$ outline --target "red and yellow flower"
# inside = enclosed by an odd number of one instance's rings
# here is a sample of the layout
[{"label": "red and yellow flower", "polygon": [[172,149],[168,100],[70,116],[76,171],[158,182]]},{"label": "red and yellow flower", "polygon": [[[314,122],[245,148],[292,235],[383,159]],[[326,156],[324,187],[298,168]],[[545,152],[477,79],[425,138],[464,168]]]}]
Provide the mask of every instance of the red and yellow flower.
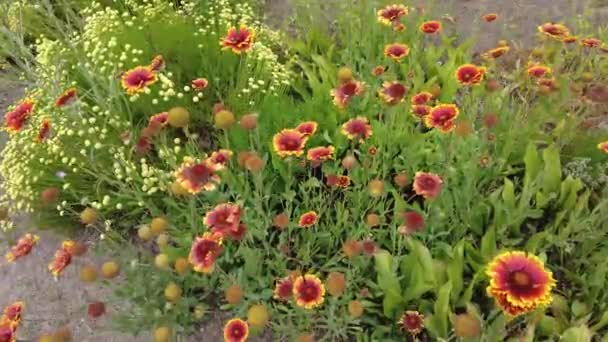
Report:
[{"label": "red and yellow flower", "polygon": [[10,305],[5,308],[3,314],[2,318],[0,318],[0,321],[5,320],[7,320],[11,322],[17,326],[21,323],[22,314],[24,306],[24,302],[18,301]]},{"label": "red and yellow flower", "polygon": [[299,124],[295,127],[295,130],[299,132],[303,135],[307,137],[314,135],[317,130],[318,126],[318,123],[314,121],[307,121]]},{"label": "red and yellow flower", "polygon": [[29,254],[33,248],[39,241],[39,236],[29,233],[27,233],[20,238],[15,245],[11,247],[10,251],[6,253],[5,257],[8,263],[13,262],[18,259]]},{"label": "red and yellow flower", "polygon": [[426,199],[433,199],[439,196],[441,191],[443,182],[441,178],[437,175],[433,173],[429,173],[417,171],[414,178],[413,189],[417,195],[422,196]]},{"label": "red and yellow flower", "polygon": [[62,247],[58,250],[56,252],[52,261],[48,267],[49,271],[53,274],[54,277],[59,277],[63,270],[70,264],[72,259],[73,249],[75,245],[75,241],[67,240],[62,243]]},{"label": "red and yellow flower", "polygon": [[275,151],[280,157],[284,158],[290,156],[301,156],[304,152],[305,145],[308,139],[308,137],[298,131],[294,129],[284,129],[278,133],[274,135],[273,140],[273,146]]},{"label": "red and yellow flower", "polygon": [[25,123],[31,115],[34,107],[34,101],[30,99],[25,99],[20,102],[10,111],[5,114],[5,129],[10,133],[16,133],[20,131],[23,127]]},{"label": "red and yellow flower", "polygon": [[458,82],[462,85],[469,86],[478,84],[482,81],[486,71],[486,67],[480,67],[473,64],[465,64],[457,68],[455,72],[455,76]]},{"label": "red and yellow flower", "polygon": [[419,27],[419,30],[424,33],[428,34],[432,34],[440,32],[442,28],[442,24],[440,21],[432,20],[430,21],[426,21],[422,23]]},{"label": "red and yellow flower", "polygon": [[299,219],[298,224],[301,228],[308,228],[314,225],[318,222],[318,214],[314,211],[310,211],[301,215]]},{"label": "red and yellow flower", "polygon": [[4,320],[0,319],[0,342],[16,342],[16,326],[11,322],[7,320]]},{"label": "red and yellow flower", "polygon": [[382,65],[378,65],[372,69],[372,75],[375,76],[381,76],[386,71],[386,67]]},{"label": "red and yellow flower", "polygon": [[204,160],[200,162],[196,162],[192,157],[186,157],[180,168],[175,173],[176,181],[187,191],[192,194],[196,194],[202,191],[212,191],[216,189],[221,180],[221,179],[217,173],[224,168],[221,164],[212,163],[210,160]]},{"label": "red and yellow flower", "polygon": [[410,235],[416,232],[423,230],[425,226],[425,220],[423,216],[419,213],[415,211],[408,211],[403,214],[404,224],[399,227],[399,232],[403,234]]},{"label": "red and yellow flower", "polygon": [[165,66],[165,61],[163,56],[161,55],[156,55],[152,60],[149,66],[151,70],[155,71],[156,72],[161,71]]},{"label": "red and yellow flower", "polygon": [[407,7],[403,5],[397,4],[389,5],[377,11],[377,16],[378,22],[387,26],[397,25],[401,17],[407,16],[409,12]]},{"label": "red and yellow flower", "polygon": [[167,126],[168,122],[168,112],[162,112],[154,115],[150,117],[147,128],[152,132],[156,134],[160,132],[161,129]]},{"label": "red and yellow flower", "polygon": [[350,185],[351,184],[351,180],[349,176],[343,175],[341,175],[337,177],[337,179],[336,186],[340,188],[348,188]]},{"label": "red and yellow flower", "polygon": [[585,38],[580,40],[581,45],[588,48],[596,48],[602,45],[602,41],[596,38]]},{"label": "red and yellow flower", "polygon": [[407,310],[401,317],[398,322],[398,324],[402,330],[403,330],[414,336],[422,332],[424,328],[424,316],[417,311],[413,311]]},{"label": "red and yellow flower", "polygon": [[354,80],[350,80],[343,83],[334,89],[330,90],[330,94],[333,98],[333,103],[338,107],[342,109],[346,107],[352,98],[361,94],[365,89],[365,84],[362,82]]},{"label": "red and yellow flower", "polygon": [[384,55],[398,62],[402,59],[409,55],[410,49],[408,45],[399,43],[392,43],[394,44],[389,44],[385,46],[384,51]]},{"label": "red and yellow flower", "polygon": [[606,141],[600,142],[597,146],[597,148],[601,151],[605,153],[608,153],[608,140]]},{"label": "red and yellow flower", "polygon": [[449,132],[454,129],[455,125],[455,120],[459,115],[459,110],[457,106],[453,104],[439,104],[431,109],[428,115],[424,117],[426,126],[428,127],[437,128],[441,131],[445,133]]},{"label": "red and yellow flower", "polygon": [[508,46],[502,46],[492,49],[491,49],[483,53],[482,56],[483,57],[487,59],[495,59],[500,57],[507,53],[510,49],[510,47]]},{"label": "red and yellow flower", "polygon": [[273,298],[278,299],[276,300],[286,301],[293,296],[293,286],[294,284],[292,276],[286,276],[276,281],[274,291]]},{"label": "red and yellow flower", "polygon": [[304,274],[306,275],[299,276],[295,278],[293,286],[293,295],[297,305],[306,309],[312,309],[319,306],[324,302],[325,288],[323,283],[317,276],[310,274]]},{"label": "red and yellow flower", "polygon": [[211,273],[214,269],[216,260],[222,250],[222,235],[217,233],[207,232],[202,235],[203,236],[198,237],[193,241],[188,259],[193,266],[193,271],[204,273]]},{"label": "red and yellow flower", "polygon": [[424,105],[426,104],[433,99],[433,95],[429,92],[424,91],[416,94],[411,97],[411,104],[414,105]]},{"label": "red and yellow flower", "polygon": [[358,117],[349,120],[345,123],[342,126],[341,132],[350,140],[357,140],[362,143],[373,134],[372,128],[367,118],[363,117]]},{"label": "red and yellow flower", "polygon": [[551,68],[541,65],[532,65],[528,67],[527,71],[528,75],[532,77],[537,78],[543,77],[552,72]]},{"label": "red and yellow flower", "polygon": [[509,315],[515,316],[529,312],[541,306],[550,304],[552,300],[551,291],[555,287],[556,283],[551,272],[545,269],[543,262],[537,257],[521,251],[512,251],[503,253],[495,257],[488,267],[486,272],[490,278],[490,283],[487,289],[487,293],[494,298],[498,306]]},{"label": "red and yellow flower", "polygon": [[204,216],[203,220],[204,224],[213,232],[224,236],[238,231],[241,220],[242,209],[238,205],[231,203],[223,203],[216,206]]},{"label": "red and yellow flower", "polygon": [[574,43],[579,39],[575,36],[566,36],[561,41],[563,42],[561,43],[568,44]]},{"label": "red and yellow flower", "polygon": [[496,13],[487,13],[482,16],[483,20],[487,22],[492,22],[498,19],[498,14]]},{"label": "red and yellow flower", "polygon": [[397,104],[403,101],[407,92],[407,87],[398,81],[385,81],[382,86],[378,93],[379,96],[386,104],[393,105]]},{"label": "red and yellow flower", "polygon": [[548,22],[543,24],[538,27],[539,32],[543,33],[545,35],[554,39],[561,40],[566,37],[570,36],[570,31],[565,25],[561,24]]},{"label": "red and yellow flower", "polygon": [[411,114],[415,117],[419,119],[423,119],[425,117],[431,112],[432,108],[431,106],[425,105],[412,105],[411,108]]},{"label": "red and yellow flower", "polygon": [[138,66],[124,73],[121,78],[121,83],[122,87],[126,90],[127,94],[132,95],[144,92],[146,88],[153,84],[157,82],[158,78],[156,73],[148,66]]},{"label": "red and yellow flower", "polygon": [[62,107],[70,104],[76,100],[77,96],[77,92],[76,88],[70,88],[65,91],[56,99],[55,104],[56,107]]},{"label": "red and yellow flower", "polygon": [[50,134],[51,126],[50,121],[46,119],[44,119],[41,124],[39,131],[36,138],[36,142],[41,143],[48,138]]},{"label": "red and yellow flower", "polygon": [[248,52],[252,47],[254,42],[255,36],[255,31],[245,25],[241,25],[238,29],[235,27],[230,27],[227,33],[220,43],[223,49],[231,49],[234,53],[239,54],[244,52]]},{"label": "red and yellow flower", "polygon": [[191,85],[194,90],[200,91],[206,89],[208,86],[208,80],[205,78],[198,78],[191,81]]},{"label": "red and yellow flower", "polygon": [[221,165],[226,167],[230,160],[233,155],[232,151],[228,149],[221,149],[217,151],[214,151],[208,159],[211,163]]},{"label": "red and yellow flower", "polygon": [[537,81],[537,85],[542,88],[546,89],[550,91],[557,90],[559,87],[555,79],[551,78],[539,78]]},{"label": "red and yellow flower", "polygon": [[224,342],[242,342],[246,341],[249,335],[249,329],[248,324],[246,321],[236,318],[228,321],[224,328]]},{"label": "red and yellow flower", "polygon": [[329,145],[330,146],[320,146],[309,149],[307,153],[307,159],[311,161],[318,162],[324,161],[328,160],[333,159],[334,155],[335,149],[333,146]]}]

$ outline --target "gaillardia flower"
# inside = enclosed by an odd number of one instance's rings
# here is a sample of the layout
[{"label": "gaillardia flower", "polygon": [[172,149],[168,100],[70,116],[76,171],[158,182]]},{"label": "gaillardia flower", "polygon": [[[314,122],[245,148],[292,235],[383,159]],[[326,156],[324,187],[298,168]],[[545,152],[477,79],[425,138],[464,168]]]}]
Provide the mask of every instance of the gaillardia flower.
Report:
[{"label": "gaillardia flower", "polygon": [[574,43],[579,39],[575,36],[566,36],[560,41],[565,44],[570,44]]},{"label": "gaillardia flower", "polygon": [[408,56],[410,49],[408,45],[399,43],[392,43],[394,44],[389,44],[385,46],[384,51],[385,56],[389,57],[398,62],[405,57]]},{"label": "gaillardia flower", "polygon": [[168,124],[168,112],[162,112],[154,115],[150,117],[147,128],[148,127],[154,132],[158,133],[164,127]]},{"label": "gaillardia flower", "polygon": [[198,78],[191,81],[191,85],[194,90],[200,91],[206,89],[208,85],[208,80],[205,78]]},{"label": "gaillardia flower", "polygon": [[555,79],[551,78],[539,78],[537,81],[537,85],[541,88],[543,88],[551,91],[556,90],[560,87],[559,86]]},{"label": "gaillardia flower", "polygon": [[274,135],[273,140],[273,146],[275,151],[280,157],[284,158],[290,156],[301,156],[304,152],[304,148],[308,138],[304,135],[298,131],[294,129],[284,129],[278,133]]},{"label": "gaillardia flower", "polygon": [[49,120],[45,119],[44,119],[41,124],[39,131],[36,138],[36,142],[41,143],[49,137],[50,133],[51,125]]},{"label": "gaillardia flower", "polygon": [[529,312],[535,309],[539,306],[550,304],[552,299],[551,290],[555,287],[556,283],[550,271],[546,270],[542,261],[535,256],[526,253],[521,251],[512,251],[503,253],[495,257],[488,267],[486,272],[490,278],[490,283],[487,289],[487,293],[494,298],[497,304],[504,311],[510,315],[515,316]]},{"label": "gaillardia flower", "polygon": [[30,99],[25,99],[19,103],[10,111],[5,114],[5,129],[10,133],[15,133],[20,131],[23,127],[28,118],[30,117],[34,107],[34,102]]},{"label": "gaillardia flower", "polygon": [[363,117],[356,117],[358,118],[351,119],[342,125],[342,132],[348,139],[353,140],[357,140],[362,143],[373,134],[372,128],[367,118]]},{"label": "gaillardia flower", "polygon": [[361,94],[365,89],[365,84],[362,82],[354,80],[350,80],[341,84],[336,88],[331,90],[330,94],[333,98],[333,103],[338,107],[342,109],[345,108],[353,97]]},{"label": "gaillardia flower", "polygon": [[206,214],[203,220],[204,224],[208,227],[215,233],[222,235],[224,235],[228,233],[237,231],[241,220],[241,214],[242,212],[240,206],[232,203],[222,203],[217,206]]},{"label": "gaillardia flower", "polygon": [[483,57],[487,59],[495,59],[500,57],[505,54],[510,50],[510,46],[502,46],[495,48],[487,51],[482,54],[482,58]]},{"label": "gaillardia flower", "polygon": [[211,163],[218,164],[224,166],[226,166],[230,160],[230,159],[234,153],[230,150],[226,149],[221,149],[217,151],[214,151],[208,159]]},{"label": "gaillardia flower", "polygon": [[351,180],[349,176],[343,175],[341,175],[337,177],[337,179],[336,186],[344,189],[349,187],[351,183]]},{"label": "gaillardia flower", "polygon": [[588,48],[595,48],[599,47],[602,43],[602,41],[596,38],[585,38],[580,40],[581,45]]},{"label": "gaillardia flower", "polygon": [[399,232],[406,235],[410,235],[416,232],[423,230],[425,225],[425,220],[423,216],[419,213],[415,211],[408,211],[402,214],[404,220],[404,224],[399,227]]},{"label": "gaillardia flower", "polygon": [[600,142],[597,146],[597,147],[599,150],[605,152],[603,153],[608,153],[608,141],[603,141],[605,142]]},{"label": "gaillardia flower", "polygon": [[398,81],[385,81],[382,86],[378,93],[379,96],[386,104],[393,105],[397,104],[403,101],[407,91],[407,87]]},{"label": "gaillardia flower", "polygon": [[249,335],[249,329],[248,324],[246,321],[236,318],[237,319],[232,319],[227,322],[224,328],[224,342],[242,342],[246,341]]},{"label": "gaillardia flower", "polygon": [[424,316],[417,311],[413,311],[407,310],[401,317],[398,322],[401,329],[409,333],[414,336],[420,333],[424,328]]},{"label": "gaillardia flower", "polygon": [[308,160],[318,162],[333,159],[334,155],[335,149],[333,146],[329,145],[330,146],[321,146],[312,148],[308,150],[307,154],[307,158]]},{"label": "gaillardia flower", "polygon": [[550,23],[546,23],[538,27],[539,32],[543,33],[547,36],[555,39],[560,40],[570,35],[569,29],[562,24]]},{"label": "gaillardia flower", "polygon": [[393,5],[388,5],[382,9],[378,10],[377,14],[378,22],[379,22],[387,26],[396,25],[402,16],[408,15],[408,9],[405,5],[395,4]]},{"label": "gaillardia flower", "polygon": [[220,234],[207,232],[201,236],[196,238],[192,244],[188,259],[193,266],[193,271],[204,273],[211,273],[214,269],[215,261],[222,251],[222,237]]},{"label": "gaillardia flower", "polygon": [[155,71],[156,72],[161,71],[165,66],[165,61],[163,56],[161,55],[156,55],[152,60],[149,66],[151,70]]},{"label": "gaillardia flower", "polygon": [[7,320],[4,320],[0,319],[0,342],[15,342],[16,340],[16,326],[11,322]]},{"label": "gaillardia flower", "polygon": [[255,36],[255,32],[250,28],[245,25],[241,25],[239,29],[232,27],[228,30],[227,34],[220,43],[223,49],[231,49],[234,53],[239,54],[249,51],[253,45]]},{"label": "gaillardia flower", "polygon": [[286,301],[293,296],[293,278],[290,276],[286,276],[276,281],[273,297],[275,299],[283,301]]},{"label": "gaillardia flower", "polygon": [[424,91],[416,94],[411,97],[411,104],[414,105],[424,105],[428,103],[429,101],[433,99],[433,95],[429,92]]},{"label": "gaillardia flower", "polygon": [[298,225],[303,228],[308,228],[316,224],[318,220],[318,214],[314,211],[310,211],[301,215],[298,222]]},{"label": "gaillardia flower", "polygon": [[55,104],[56,107],[62,107],[70,104],[76,100],[77,96],[77,92],[76,88],[70,88],[65,91],[56,99]]},{"label": "gaillardia flower", "polygon": [[296,277],[293,286],[293,295],[297,305],[306,309],[312,309],[320,305],[324,302],[325,288],[321,280],[311,273]]},{"label": "gaillardia flower", "polygon": [[426,199],[433,199],[437,197],[441,191],[443,182],[441,178],[437,175],[433,173],[429,173],[417,171],[414,178],[413,188],[416,194],[422,196]]},{"label": "gaillardia flower", "polygon": [[18,326],[21,322],[21,318],[24,306],[24,302],[18,301],[8,306],[4,309],[3,318],[8,320]]},{"label": "gaillardia flower", "polygon": [[540,65],[532,65],[528,67],[527,71],[528,75],[532,77],[537,78],[543,77],[552,72],[550,68],[546,66]]},{"label": "gaillardia flower", "polygon": [[497,13],[486,13],[488,14],[485,14],[481,17],[487,22],[492,22],[499,18]]},{"label": "gaillardia flower", "polygon": [[49,271],[53,274],[53,276],[57,278],[66,267],[71,263],[72,257],[70,241],[65,241],[60,249],[56,251],[56,252],[52,261],[48,267]]},{"label": "gaillardia flower", "polygon": [[382,65],[378,65],[372,69],[372,75],[375,76],[381,76],[386,71],[386,67]]},{"label": "gaillardia flower", "polygon": [[429,34],[433,34],[438,32],[442,30],[442,25],[440,21],[433,20],[431,21],[426,21],[422,23],[419,27],[419,30],[424,33]]},{"label": "gaillardia flower", "polygon": [[214,191],[221,180],[217,173],[219,171],[224,167],[220,164],[215,164],[208,160],[204,160],[200,162],[195,162],[193,158],[189,157],[185,157],[183,163],[175,173],[176,181],[187,191],[192,194],[196,194],[202,191]]},{"label": "gaillardia flower", "polygon": [[143,92],[149,86],[157,82],[158,78],[155,72],[148,66],[138,66],[124,73],[121,78],[121,83],[122,87],[126,90],[127,94],[132,95]]},{"label": "gaillardia flower", "polygon": [[29,233],[28,233],[23,236],[17,241],[16,245],[12,246],[9,252],[5,256],[8,263],[10,263],[21,257],[28,255],[39,240],[39,236]]},{"label": "gaillardia flower", "polygon": [[313,136],[318,127],[318,126],[317,122],[313,121],[307,121],[299,124],[295,127],[295,130],[299,132],[303,135],[307,137]]},{"label": "gaillardia flower", "polygon": [[412,105],[411,108],[411,112],[413,116],[419,119],[423,119],[425,117],[431,112],[432,109],[433,108],[427,105]]},{"label": "gaillardia flower", "polygon": [[465,64],[457,68],[455,72],[455,76],[458,82],[462,85],[469,86],[478,84],[482,81],[486,71],[486,67],[481,67],[471,64]]},{"label": "gaillardia flower", "polygon": [[437,128],[441,131],[445,133],[450,132],[455,126],[455,120],[459,114],[459,110],[457,106],[453,104],[439,104],[431,109],[430,113],[425,117],[425,124],[429,127]]}]

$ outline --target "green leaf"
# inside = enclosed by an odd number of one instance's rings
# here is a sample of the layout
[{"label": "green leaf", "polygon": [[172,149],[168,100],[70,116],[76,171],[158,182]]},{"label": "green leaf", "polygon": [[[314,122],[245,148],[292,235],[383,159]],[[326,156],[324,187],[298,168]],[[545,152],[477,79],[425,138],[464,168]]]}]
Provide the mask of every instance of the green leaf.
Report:
[{"label": "green leaf", "polygon": [[485,260],[489,260],[493,258],[496,253],[496,236],[495,227],[491,226],[482,238],[481,243],[481,253]]},{"label": "green leaf", "polygon": [[542,187],[544,193],[549,194],[553,193],[557,194],[559,192],[561,183],[561,163],[560,161],[559,150],[554,144],[543,150],[543,158],[545,166],[544,167]]},{"label": "green leaf", "polygon": [[582,325],[577,327],[572,327],[566,330],[562,335],[560,341],[567,342],[591,342],[592,337],[592,333],[587,326]]},{"label": "green leaf", "polygon": [[377,281],[379,286],[382,290],[384,295],[383,304],[383,308],[384,314],[388,317],[393,318],[395,309],[403,302],[403,298],[401,296],[401,287],[397,276],[393,268],[393,257],[387,250],[381,250],[374,255],[376,272],[377,272]]},{"label": "green leaf", "polygon": [[449,319],[450,307],[449,305],[450,301],[450,295],[452,288],[451,282],[446,282],[440,289],[436,300],[434,304],[434,312],[432,316],[429,321],[430,329],[434,336],[440,338],[447,338],[448,336]]},{"label": "green leaf", "polygon": [[464,240],[462,240],[453,248],[453,258],[449,263],[447,269],[449,280],[452,285],[452,290],[451,294],[452,298],[452,302],[456,302],[460,293],[463,288],[464,259]]},{"label": "green leaf", "polygon": [[514,185],[512,181],[507,178],[504,179],[504,184],[502,192],[502,198],[505,204],[507,204],[510,208],[514,208],[516,207]]},{"label": "green leaf", "polygon": [[526,153],[524,157],[525,169],[524,184],[524,188],[527,189],[536,178],[540,170],[541,162],[536,148],[533,143],[530,143],[526,149]]}]

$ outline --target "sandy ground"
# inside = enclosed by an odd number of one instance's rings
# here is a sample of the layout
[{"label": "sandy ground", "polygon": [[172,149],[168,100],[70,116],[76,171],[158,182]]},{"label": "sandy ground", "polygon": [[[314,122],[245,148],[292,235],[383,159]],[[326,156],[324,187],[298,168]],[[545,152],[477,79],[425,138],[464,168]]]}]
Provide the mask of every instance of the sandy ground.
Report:
[{"label": "sandy ground", "polygon": [[[103,260],[95,259],[89,254],[76,260],[69,266],[60,280],[56,282],[48,272],[47,266],[63,238],[51,232],[35,232],[41,236],[40,243],[31,254],[15,264],[7,265],[0,261],[0,308],[16,300],[26,300],[25,321],[20,331],[20,341],[34,341],[40,335],[66,326],[71,332],[74,341],[89,342],[128,342],[150,341],[150,336],[133,337],[122,335],[111,330],[107,319],[115,308],[108,302],[108,314],[97,321],[87,318],[87,303],[98,300],[103,301],[109,294],[100,284],[83,285],[79,280],[78,271],[82,265],[90,263],[99,265]],[[453,17],[460,30],[480,36],[478,48],[482,50],[494,46],[497,41],[507,36],[513,39],[511,43],[516,44],[532,37],[538,25],[546,21],[564,21],[572,25],[578,17],[571,13],[583,13],[583,8],[592,8],[589,17],[597,22],[605,21],[608,16],[608,0],[438,0],[438,5],[442,8],[442,12]],[[187,339],[190,341],[221,342],[222,321],[216,317],[198,333]],[[4,109],[21,95],[22,89],[18,84],[9,82],[0,75],[0,112],[4,113]],[[269,20],[276,23],[289,12],[290,5],[289,0],[269,0]],[[0,254],[4,254],[8,241],[35,229],[25,221],[18,229],[5,237],[0,233]],[[479,22],[480,15],[489,12],[496,12],[502,17],[492,25],[484,25]],[[413,1],[423,6],[426,1]],[[1,137],[0,143],[5,142],[5,137]]]}]

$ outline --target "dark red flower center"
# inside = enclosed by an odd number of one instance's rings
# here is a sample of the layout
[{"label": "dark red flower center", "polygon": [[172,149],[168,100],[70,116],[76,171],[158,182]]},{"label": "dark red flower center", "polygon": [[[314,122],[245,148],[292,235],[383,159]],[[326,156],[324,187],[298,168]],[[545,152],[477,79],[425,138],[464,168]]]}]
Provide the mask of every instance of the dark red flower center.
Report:
[{"label": "dark red flower center", "polygon": [[437,182],[431,177],[424,177],[421,182],[422,187],[427,190],[429,190],[433,189],[437,186]]},{"label": "dark red flower center", "polygon": [[277,289],[278,295],[282,298],[288,298],[291,296],[292,292],[293,285],[291,281],[292,280],[282,280],[278,285],[278,291]]},{"label": "dark red flower center", "polygon": [[299,298],[304,301],[307,302],[311,302],[317,300],[319,296],[320,292],[319,285],[314,282],[310,280],[304,280],[300,286],[298,291],[300,295]]},{"label": "dark red flower center", "polygon": [[186,175],[189,179],[198,183],[205,183],[212,177],[214,173],[212,169],[210,169],[207,165],[201,164],[196,164],[185,171]]},{"label": "dark red flower center", "polygon": [[240,322],[238,323],[233,323],[231,324],[230,333],[231,337],[235,339],[242,339],[245,335],[245,330]]},{"label": "dark red flower center", "polygon": [[356,95],[357,89],[358,87],[356,83],[354,82],[350,82],[343,84],[340,90],[343,95],[348,97]]},{"label": "dark red flower center", "polygon": [[401,57],[401,56],[405,55],[406,51],[402,46],[397,45],[393,45],[389,47],[388,50],[389,55],[397,57]]},{"label": "dark red flower center", "polygon": [[198,260],[198,261],[202,262],[203,261],[207,261],[213,258],[214,256],[215,251],[217,247],[218,246],[216,242],[208,240],[203,240],[198,243],[195,250],[195,255]]},{"label": "dark red flower center", "polygon": [[232,33],[228,38],[229,41],[235,44],[237,44],[245,42],[249,37],[249,31],[245,29],[239,29],[239,30]]},{"label": "dark red flower center", "polygon": [[390,21],[394,21],[400,17],[403,13],[401,9],[397,8],[389,8],[391,9],[386,9],[381,13],[382,17]]},{"label": "dark red flower center", "polygon": [[365,133],[366,129],[366,123],[361,120],[353,120],[348,126],[348,130],[350,134],[357,135],[362,135]]},{"label": "dark red flower center", "polygon": [[0,327],[0,342],[8,342],[12,341],[13,335],[13,329],[9,326],[3,326],[5,327]]},{"label": "dark red flower center", "polygon": [[145,85],[148,81],[152,80],[152,74],[147,70],[140,69],[133,71],[128,75],[127,79],[127,83],[132,86],[141,86]]},{"label": "dark red flower center", "polygon": [[389,86],[390,87],[385,88],[385,94],[395,99],[402,99],[405,94],[407,90],[407,88],[401,84],[397,83]]},{"label": "dark red flower center", "polygon": [[291,135],[284,135],[281,140],[281,145],[283,150],[294,151],[299,150],[301,145],[301,139],[298,137]]}]

